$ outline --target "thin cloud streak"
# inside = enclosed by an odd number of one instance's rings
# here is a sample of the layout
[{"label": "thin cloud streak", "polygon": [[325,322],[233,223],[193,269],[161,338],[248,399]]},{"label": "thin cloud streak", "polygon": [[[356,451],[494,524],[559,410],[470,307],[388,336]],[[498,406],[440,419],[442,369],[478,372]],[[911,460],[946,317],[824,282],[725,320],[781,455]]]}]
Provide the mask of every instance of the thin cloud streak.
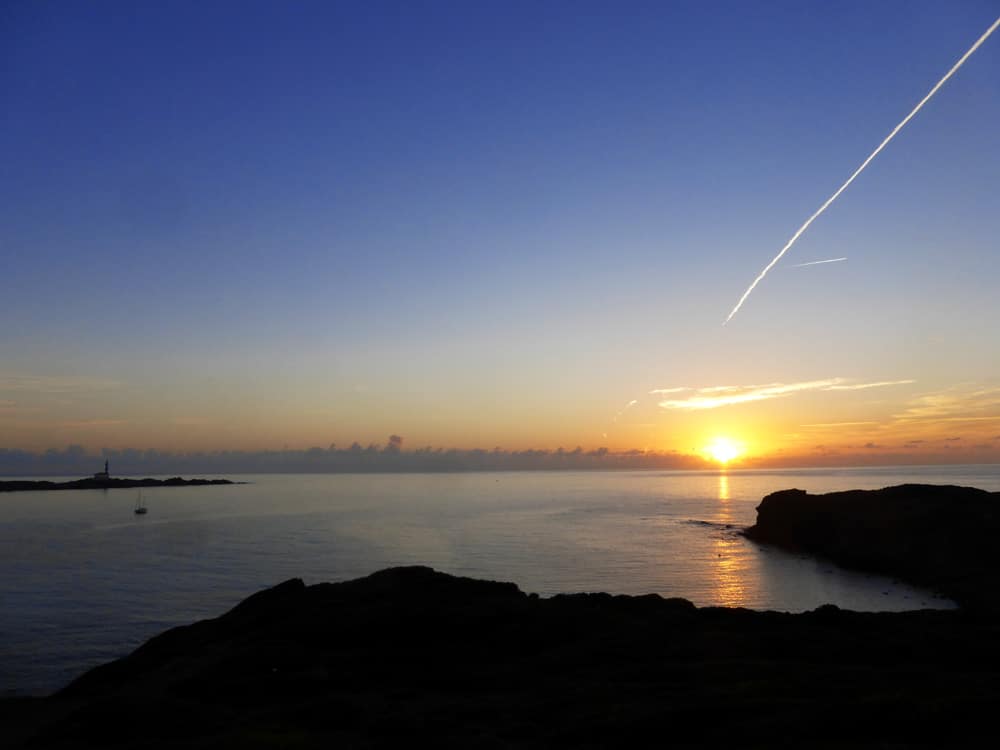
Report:
[{"label": "thin cloud streak", "polygon": [[[842,378],[829,379],[791,383],[776,383],[761,385],[735,386],[715,386],[696,389],[688,388],[679,390],[692,391],[696,393],[686,398],[664,399],[659,402],[659,406],[665,409],[702,410],[772,399],[809,391],[846,391],[897,385],[916,382],[912,380],[892,381],[881,381],[869,383],[850,383]],[[661,389],[661,391],[677,392],[677,389]]]},{"label": "thin cloud streak", "polygon": [[813,261],[795,264],[790,267],[797,268],[816,265],[840,262],[848,260],[848,257],[842,257],[830,259]]},{"label": "thin cloud streak", "polygon": [[[669,399],[658,402],[660,407],[666,409],[701,410],[770,399],[808,390],[822,390],[838,383],[840,379],[833,379],[786,384],[776,383],[772,384],[747,386],[742,388],[728,386],[699,389],[698,394],[719,392],[720,388],[724,388],[728,393],[716,396],[696,395],[683,399]],[[742,392],[731,392],[738,390]]]},{"label": "thin cloud streak", "polygon": [[965,391],[961,386],[944,391],[925,394],[911,400],[904,411],[893,416],[895,421],[900,422],[918,421],[922,420],[945,421],[988,420],[998,417],[982,412],[1000,412],[1000,388],[991,387]]},{"label": "thin cloud streak", "polygon": [[904,119],[900,122],[836,192],[821,205],[792,236],[776,256],[759,274],[747,289],[722,324],[727,324],[739,310],[757,285],[809,227],[846,189],[867,167],[871,162],[899,132],[920,110],[1000,25],[1000,16],[987,30],[934,86]]},{"label": "thin cloud streak", "polygon": [[905,380],[887,381],[883,381],[868,383],[857,384],[837,385],[832,386],[826,390],[841,391],[863,390],[871,388],[910,384],[916,382],[914,379],[903,379]]},{"label": "thin cloud streak", "polygon": [[955,417],[950,417],[940,418],[934,421],[945,422],[975,422],[982,421],[986,422],[993,421],[1000,421],[1000,415],[995,415],[993,416],[977,416]]},{"label": "thin cloud streak", "polygon": [[0,392],[16,391],[21,392],[50,393],[73,393],[87,391],[116,389],[122,385],[118,381],[87,377],[67,376],[21,375],[0,375]]},{"label": "thin cloud streak", "polygon": [[181,426],[200,426],[212,424],[213,420],[207,417],[187,416],[173,417],[169,421],[170,425]]},{"label": "thin cloud streak", "polygon": [[617,412],[612,421],[617,424],[618,419],[626,413],[629,409],[637,404],[638,400],[633,399],[620,410]]}]

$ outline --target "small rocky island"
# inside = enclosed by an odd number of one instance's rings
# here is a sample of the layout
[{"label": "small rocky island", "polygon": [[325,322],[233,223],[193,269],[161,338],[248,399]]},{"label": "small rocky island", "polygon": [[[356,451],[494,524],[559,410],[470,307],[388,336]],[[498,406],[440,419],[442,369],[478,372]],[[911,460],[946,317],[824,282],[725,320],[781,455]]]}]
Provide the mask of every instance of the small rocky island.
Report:
[{"label": "small rocky island", "polygon": [[131,488],[224,485],[239,484],[230,480],[222,479],[186,479],[179,477],[164,479],[145,478],[139,479],[111,477],[108,464],[106,460],[104,472],[97,472],[91,477],[63,482],[23,480],[0,481],[0,492],[60,490],[125,489]]},{"label": "small rocky island", "polygon": [[586,593],[540,598],[506,583],[455,577],[423,567],[392,568],[352,581],[308,585],[295,578],[251,596],[220,617],[165,631],[122,659],[92,669],[52,697],[0,699],[0,724],[7,747],[396,747],[419,743],[445,747],[623,747],[703,743],[749,746],[958,746],[995,732],[995,708],[1000,702],[1000,616],[989,606],[996,565],[979,545],[992,540],[997,496],[965,488],[908,485],[872,492],[812,496],[794,489],[765,497],[748,537],[825,555],[852,565],[938,585],[968,606],[962,609],[882,613],[854,613],[829,605],[801,614],[696,606],[683,599]]}]

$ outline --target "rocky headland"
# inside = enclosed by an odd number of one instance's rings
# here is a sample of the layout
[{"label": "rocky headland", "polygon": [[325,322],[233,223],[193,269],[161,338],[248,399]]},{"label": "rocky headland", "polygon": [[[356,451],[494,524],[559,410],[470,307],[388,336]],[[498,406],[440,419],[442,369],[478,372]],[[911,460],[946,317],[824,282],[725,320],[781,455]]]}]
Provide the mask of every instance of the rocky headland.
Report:
[{"label": "rocky headland", "polygon": [[830,559],[841,566],[889,575],[942,593],[966,608],[996,611],[1000,605],[995,589],[1000,571],[1000,557],[994,547],[1000,537],[1000,495],[969,487],[908,484],[876,490],[856,490],[815,495],[794,488],[766,495],[757,509],[757,523],[744,532],[749,539]]},{"label": "rocky headland", "polygon": [[123,489],[131,488],[224,485],[239,484],[228,479],[185,479],[178,476],[166,479],[145,478],[141,479],[121,478],[86,478],[64,482],[21,480],[0,481],[0,492],[56,490]]}]

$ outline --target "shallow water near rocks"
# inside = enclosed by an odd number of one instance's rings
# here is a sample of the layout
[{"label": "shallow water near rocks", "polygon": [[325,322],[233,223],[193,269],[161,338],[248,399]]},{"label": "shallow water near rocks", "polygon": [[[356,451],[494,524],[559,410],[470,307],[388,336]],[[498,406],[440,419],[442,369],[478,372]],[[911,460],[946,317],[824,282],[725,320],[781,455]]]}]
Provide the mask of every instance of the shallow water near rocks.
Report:
[{"label": "shallow water near rocks", "polygon": [[247,595],[295,576],[311,583],[352,579],[389,566],[422,564],[452,574],[515,582],[522,590],[543,595],[589,591],[686,597],[697,604],[802,612],[826,603],[857,610],[899,610],[951,607],[953,603],[890,579],[839,569],[831,563],[756,545],[736,533],[754,522],[756,504],[769,492],[794,487],[814,492],[876,488],[908,482],[959,484],[1000,491],[1000,466],[771,471],[689,472],[551,472],[380,475],[256,475],[230,478],[251,482],[243,485],[144,489],[148,515],[134,516],[135,490],[33,492],[0,494],[0,693],[36,694],[58,689],[84,670],[124,654],[166,628],[221,614]]}]

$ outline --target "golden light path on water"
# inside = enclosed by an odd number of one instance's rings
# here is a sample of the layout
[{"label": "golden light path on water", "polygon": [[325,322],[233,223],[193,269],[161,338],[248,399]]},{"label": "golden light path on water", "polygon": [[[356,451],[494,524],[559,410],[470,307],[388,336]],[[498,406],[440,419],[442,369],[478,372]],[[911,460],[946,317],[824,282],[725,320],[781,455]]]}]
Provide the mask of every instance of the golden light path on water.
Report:
[{"label": "golden light path on water", "polygon": [[[746,605],[746,574],[745,565],[741,564],[742,541],[727,530],[727,533],[716,533],[713,544],[716,556],[711,573],[713,578],[715,598],[722,606],[737,607]],[[718,494],[719,512],[718,517],[720,524],[730,525],[736,522],[730,502],[731,498],[728,473],[724,470],[718,475]]]}]

